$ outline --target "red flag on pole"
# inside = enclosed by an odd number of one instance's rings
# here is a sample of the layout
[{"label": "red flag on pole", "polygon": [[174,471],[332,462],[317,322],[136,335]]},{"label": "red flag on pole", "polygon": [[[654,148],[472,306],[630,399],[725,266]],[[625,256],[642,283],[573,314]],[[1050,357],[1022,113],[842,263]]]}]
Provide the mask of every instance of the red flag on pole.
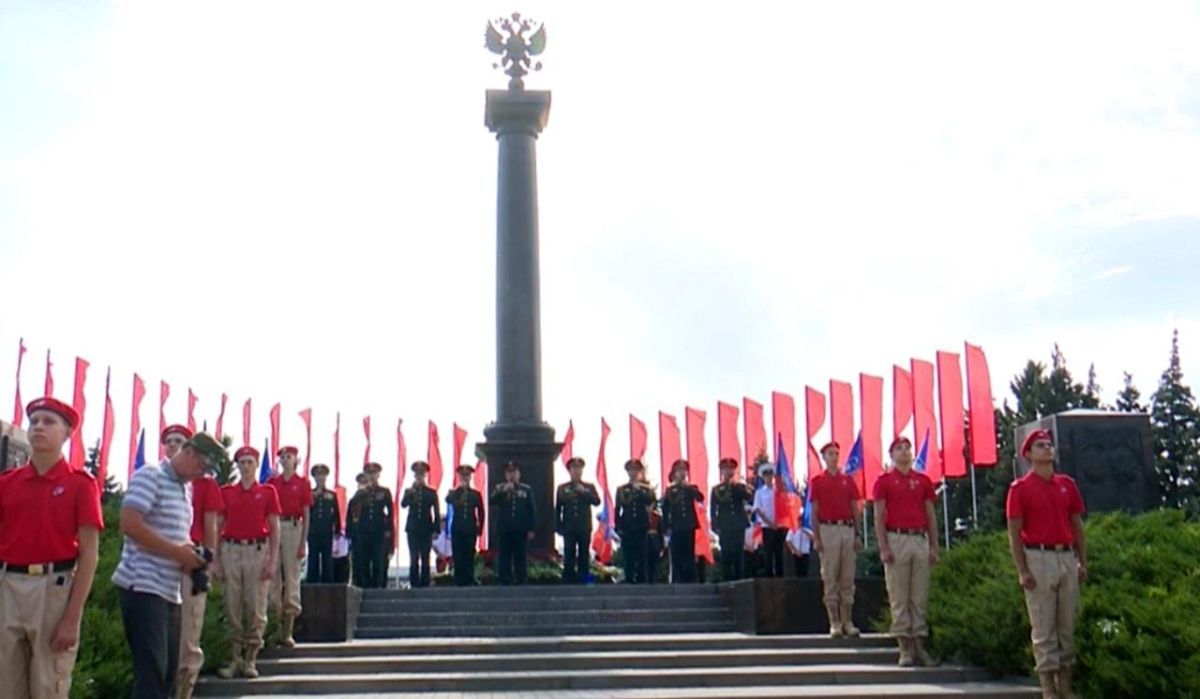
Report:
[{"label": "red flag on pole", "polygon": [[605,455],[607,442],[610,432],[610,428],[602,417],[601,424],[601,434],[599,452],[596,463],[597,475],[597,485],[600,492],[602,503],[602,510],[607,513],[607,521],[601,521],[594,531],[591,542],[591,548],[595,552],[597,561],[606,565],[610,563],[612,558],[612,528],[611,523],[614,512],[607,477],[607,471]]},{"label": "red flag on pole", "polygon": [[873,499],[874,484],[883,473],[882,413],[883,409],[883,377],[860,374],[861,414],[864,464],[863,471],[864,475],[863,492],[867,499]]},{"label": "red flag on pole", "polygon": [[312,411],[310,407],[306,409],[302,410],[297,413],[304,423],[306,434],[306,447],[303,465],[303,474],[306,479],[309,477],[310,466],[311,446],[312,441],[311,436],[311,419]]},{"label": "red flag on pole", "polygon": [[20,386],[21,374],[23,363],[23,357],[27,350],[23,343],[23,338],[19,338],[19,347],[18,362],[16,371],[15,388],[15,402],[13,423],[17,428],[22,427],[24,419],[24,407],[21,394]]},{"label": "red flag on pole", "polygon": [[[738,435],[738,426],[739,410],[737,406],[718,401],[718,460],[729,458],[736,460],[741,459],[741,447]],[[735,477],[739,475],[735,471]]]},{"label": "red flag on pole", "polygon": [[[743,432],[745,440],[745,476],[748,483],[755,483],[754,464],[759,455],[767,453],[763,404],[744,396],[743,403]],[[792,460],[795,461],[795,456],[791,455]]]},{"label": "red flag on pole", "polygon": [[631,414],[629,415],[630,424],[630,458],[640,460],[644,458],[647,447],[647,429],[645,423]]},{"label": "red flag on pole", "polygon": [[195,406],[198,400],[191,388],[188,388],[187,409],[187,427],[194,433],[196,430],[196,422],[194,414]]},{"label": "red flag on pole", "polygon": [[243,445],[250,445],[251,429],[251,418],[252,400],[248,397],[244,404],[242,419]]},{"label": "red flag on pole", "polygon": [[660,460],[661,493],[665,493],[670,480],[669,476],[671,465],[675,461],[681,458],[681,436],[675,417],[660,411],[659,416]]},{"label": "red flag on pole", "polygon": [[165,446],[162,441],[161,435],[165,430],[167,423],[165,417],[165,405],[168,399],[170,391],[169,385],[164,381],[160,381],[160,409],[159,413],[160,421],[158,435],[158,459],[160,463],[165,457]]},{"label": "red flag on pole", "polygon": [[[439,436],[438,429],[433,420],[428,421],[427,444],[427,456],[426,460],[430,467],[429,474],[429,483],[430,487],[436,490],[439,488],[441,480],[443,476],[443,467],[440,453]],[[455,464],[454,471],[458,470]]]},{"label": "red flag on pole", "polygon": [[269,411],[270,437],[270,446],[272,463],[277,456],[281,445],[280,425],[281,413],[281,403],[275,403]]},{"label": "red flag on pole", "polygon": [[[334,485],[340,484],[340,410],[336,414],[336,419],[334,437]],[[345,522],[344,517],[342,522]]]},{"label": "red flag on pole", "polygon": [[948,478],[965,477],[967,472],[965,457],[965,433],[963,399],[963,386],[959,354],[939,351],[936,355],[939,403],[939,415],[942,432],[942,455],[944,475]]},{"label": "red flag on pole", "polygon": [[452,423],[454,437],[453,448],[454,460],[453,467],[457,470],[458,466],[462,463],[462,458],[463,450],[467,437],[467,431],[456,424]]},{"label": "red flag on pole", "polygon": [[85,466],[86,458],[83,431],[86,407],[86,402],[84,390],[89,362],[77,356],[75,366],[73,401],[73,406],[79,417],[79,423],[75,428],[72,435],[69,456],[69,463],[72,468],[81,469]]},{"label": "red flag on pole", "polygon": [[969,440],[972,464],[976,466],[994,466],[997,461],[997,453],[995,417],[988,365],[983,348],[966,343],[965,350],[970,433]]},{"label": "red flag on pole", "polygon": [[[913,394],[912,375],[905,369],[894,365],[893,374],[893,416],[894,438],[903,435],[912,417],[913,409]],[[920,449],[920,443],[914,444],[914,449]],[[916,437],[918,442],[924,435]]]},{"label": "red flag on pole", "polygon": [[[707,416],[704,411],[692,408],[685,408],[685,422],[690,481],[699,488],[701,493],[708,494],[708,465],[706,445],[704,439],[704,428]],[[694,547],[697,556],[705,559],[711,566],[714,562],[709,534],[710,526],[707,507],[700,503],[694,503],[695,515],[699,526],[695,533]]]},{"label": "red flag on pole", "polygon": [[831,380],[829,397],[830,411],[831,439],[839,444],[839,466],[844,467],[849,457],[851,448],[855,440],[853,400],[853,393],[852,386],[846,382]]},{"label": "red flag on pole", "polygon": [[567,429],[564,436],[563,445],[559,455],[564,466],[573,456],[573,448],[574,434],[573,421],[569,420]]},{"label": "red flag on pole", "polygon": [[938,427],[935,406],[935,376],[933,363],[922,360],[913,359],[911,372],[913,391],[913,420],[916,437],[914,448],[919,452],[927,435],[929,445],[925,473],[935,484],[943,481],[943,470],[939,446]]},{"label": "red flag on pole", "polygon": [[[488,520],[488,514],[490,507],[488,503],[488,467],[486,462],[482,460],[477,460],[476,467],[472,479],[472,487],[481,494],[482,504],[484,512],[484,518],[485,524]],[[484,551],[487,549],[488,541],[488,528],[486,524],[481,529],[477,538],[477,550]]]},{"label": "red flag on pole", "polygon": [[[781,442],[790,459],[795,460],[796,449],[795,426],[795,406],[793,397],[789,394],[773,391],[771,395],[772,399],[772,417],[774,440],[777,452]],[[780,455],[776,453],[775,458],[777,463]]]},{"label": "red flag on pole", "polygon": [[223,436],[223,422],[226,410],[227,398],[227,394],[223,393],[221,395],[220,408],[216,423],[215,437],[219,442]]},{"label": "red flag on pole", "polygon": [[406,452],[406,446],[402,431],[403,420],[398,418],[396,431],[397,445],[397,473],[395,485],[393,509],[394,517],[393,530],[396,534],[394,544],[398,553],[400,540],[400,505],[404,488],[405,465],[407,457]]},{"label": "red flag on pole", "polygon": [[133,383],[131,409],[131,425],[128,458],[127,485],[131,479],[134,473],[139,433],[141,429],[140,420],[140,405],[146,393],[144,381],[135,373],[133,377]]},{"label": "red flag on pole", "polygon": [[808,468],[807,473],[809,480],[823,469],[813,441],[820,429],[824,426],[826,415],[825,395],[813,388],[806,386],[805,391],[806,415],[806,447]]},{"label": "red flag on pole", "polygon": [[44,391],[44,396],[53,396],[54,390],[54,383],[52,370],[53,364],[51,360],[51,351],[47,348],[46,359],[46,365]]},{"label": "red flag on pole", "polygon": [[114,433],[115,421],[110,389],[111,381],[111,366],[106,373],[105,404],[101,444],[97,459],[97,470],[96,479],[103,492],[107,480],[109,457]]},{"label": "red flag on pole", "polygon": [[371,423],[370,416],[365,416],[362,422],[366,441],[363,462],[364,465],[371,461]]}]

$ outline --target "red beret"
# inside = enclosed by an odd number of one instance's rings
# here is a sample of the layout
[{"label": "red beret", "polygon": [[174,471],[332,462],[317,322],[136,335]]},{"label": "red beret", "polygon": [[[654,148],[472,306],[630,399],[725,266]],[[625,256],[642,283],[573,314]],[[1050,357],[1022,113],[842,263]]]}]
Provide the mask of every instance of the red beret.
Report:
[{"label": "red beret", "polygon": [[260,458],[260,454],[258,450],[251,446],[244,446],[235,451],[234,460],[238,461],[247,456],[253,457],[256,461]]},{"label": "red beret", "polygon": [[73,407],[54,398],[48,396],[32,400],[26,407],[26,414],[31,414],[37,411],[50,411],[61,417],[72,431],[79,425],[79,418],[78,414]]},{"label": "red beret", "polygon": [[298,448],[294,446],[284,446],[279,449],[277,456],[282,456],[288,454],[298,457]]},{"label": "red beret", "polygon": [[178,424],[172,424],[163,429],[160,435],[160,440],[165,441],[168,436],[172,434],[179,434],[186,440],[190,439],[194,436],[192,430],[188,429],[186,426]]},{"label": "red beret", "polygon": [[897,436],[893,441],[889,447],[889,453],[895,449],[898,445],[905,444],[911,448],[912,444],[911,440],[905,436]]},{"label": "red beret", "polygon": [[1053,442],[1053,436],[1048,430],[1042,429],[1036,429],[1029,433],[1022,442],[1020,453],[1022,457],[1026,457],[1032,446],[1036,441],[1045,440]]},{"label": "red beret", "polygon": [[840,445],[835,441],[831,441],[822,446],[819,451],[822,455],[827,449],[834,448],[840,450]]}]

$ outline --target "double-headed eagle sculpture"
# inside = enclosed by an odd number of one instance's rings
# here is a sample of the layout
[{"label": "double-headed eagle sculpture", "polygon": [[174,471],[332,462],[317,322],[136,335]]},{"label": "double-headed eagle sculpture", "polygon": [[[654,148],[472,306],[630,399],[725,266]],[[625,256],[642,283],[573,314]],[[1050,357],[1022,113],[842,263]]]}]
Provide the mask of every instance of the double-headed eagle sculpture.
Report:
[{"label": "double-headed eagle sculpture", "polygon": [[501,17],[488,22],[485,36],[486,48],[493,53],[501,56],[499,62],[493,64],[493,68],[502,69],[511,78],[508,87],[512,90],[520,90],[524,88],[523,77],[532,71],[539,71],[542,66],[540,62],[531,63],[531,57],[539,55],[545,50],[546,34],[544,24],[533,22],[514,11],[510,18]]}]

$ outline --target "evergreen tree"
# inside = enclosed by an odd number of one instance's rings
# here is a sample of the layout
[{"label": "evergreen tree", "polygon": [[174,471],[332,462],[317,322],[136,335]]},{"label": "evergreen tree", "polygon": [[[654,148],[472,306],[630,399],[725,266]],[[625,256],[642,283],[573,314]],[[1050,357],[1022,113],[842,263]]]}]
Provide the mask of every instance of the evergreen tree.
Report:
[{"label": "evergreen tree", "polygon": [[1087,382],[1084,393],[1083,402],[1083,407],[1092,408],[1098,408],[1102,407],[1101,396],[1101,389],[1098,383],[1094,362],[1089,367]]},{"label": "evergreen tree", "polygon": [[1124,412],[1146,412],[1146,407],[1140,403],[1141,395],[1140,391],[1133,385],[1133,379],[1130,373],[1124,372],[1124,387],[1117,397],[1115,409]]},{"label": "evergreen tree", "polygon": [[[106,474],[105,482],[102,485],[102,491],[101,495],[102,503],[106,503],[112,498],[121,494],[121,490],[119,485],[111,474]],[[96,447],[88,448],[87,453],[87,459],[84,465],[85,470],[94,477],[98,478],[99,474],[99,443]]]},{"label": "evergreen tree", "polygon": [[217,461],[217,468],[214,475],[218,483],[222,486],[231,483],[234,470],[232,458],[228,452],[231,447],[233,442],[232,438],[227,434],[222,436],[220,442],[225,448],[225,453]]},{"label": "evergreen tree", "polygon": [[1193,512],[1200,511],[1200,499],[1196,481],[1200,473],[1200,410],[1190,388],[1184,383],[1179,357],[1177,329],[1173,335],[1169,366],[1163,373],[1157,390],[1152,398],[1151,417],[1154,436],[1159,486],[1164,505],[1188,510]]}]

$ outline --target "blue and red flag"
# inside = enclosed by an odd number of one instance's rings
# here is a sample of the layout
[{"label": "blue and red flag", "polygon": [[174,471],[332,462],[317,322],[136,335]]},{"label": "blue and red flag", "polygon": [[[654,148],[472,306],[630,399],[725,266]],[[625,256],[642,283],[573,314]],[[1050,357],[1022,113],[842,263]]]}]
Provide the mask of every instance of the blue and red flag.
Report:
[{"label": "blue and red flag", "polygon": [[140,432],[138,440],[133,465],[133,470],[136,471],[145,465],[145,451],[144,442],[145,432],[144,427]]},{"label": "blue and red flag", "polygon": [[862,470],[865,462],[864,455],[862,432],[860,431],[851,449],[845,465],[844,474],[852,476]]},{"label": "blue and red flag", "polygon": [[778,461],[776,469],[779,482],[775,490],[775,503],[776,527],[791,530],[797,528],[800,502],[801,497],[789,465],[788,454],[784,444],[783,434],[777,434],[777,447]]},{"label": "blue and red flag", "polygon": [[262,459],[258,479],[259,483],[265,483],[272,477],[271,458],[269,451],[270,444],[269,440],[264,440],[264,449],[262,455]]},{"label": "blue and red flag", "polygon": [[603,418],[601,424],[601,436],[599,454],[597,461],[597,485],[600,491],[602,504],[600,512],[597,517],[599,526],[593,534],[591,546],[596,555],[597,561],[606,565],[611,562],[614,536],[613,519],[614,510],[608,484],[605,455],[607,439],[611,430]]},{"label": "blue and red flag", "polygon": [[927,469],[930,434],[930,430],[927,428],[918,455],[914,463],[914,467],[917,472],[925,473]]}]

